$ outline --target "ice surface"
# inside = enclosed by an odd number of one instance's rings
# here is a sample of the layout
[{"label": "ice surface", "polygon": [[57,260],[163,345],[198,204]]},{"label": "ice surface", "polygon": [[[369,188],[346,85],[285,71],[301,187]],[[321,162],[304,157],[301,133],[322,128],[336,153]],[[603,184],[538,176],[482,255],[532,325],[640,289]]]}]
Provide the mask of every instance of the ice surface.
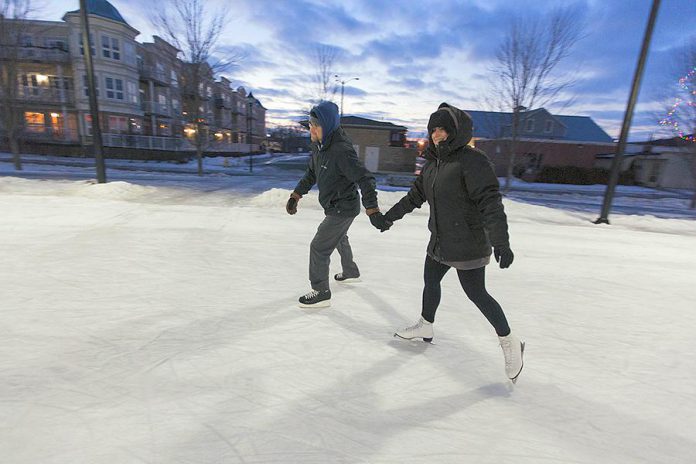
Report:
[{"label": "ice surface", "polygon": [[[307,289],[308,245],[323,215],[314,192],[302,199],[295,217],[283,212],[289,189],[272,187],[261,192],[223,188],[236,179],[219,179],[209,191],[179,185],[155,186],[119,181],[99,186],[86,181],[42,181],[0,176],[0,462],[13,464],[134,463],[535,463],[692,463],[695,448],[696,370],[693,343],[696,320],[696,221],[615,215],[610,226],[592,225],[597,213],[571,212],[505,200],[516,261],[509,270],[488,267],[488,289],[505,309],[514,331],[526,341],[526,367],[515,387],[505,379],[503,358],[494,333],[477,309],[467,301],[453,273],[445,278],[433,345],[395,340],[392,331],[419,318],[428,208],[416,211],[380,235],[361,214],[349,233],[363,283],[333,286],[332,308],[302,311],[294,303]],[[404,192],[379,192],[383,208],[395,203]],[[332,273],[340,271],[340,261],[334,258]]]}]

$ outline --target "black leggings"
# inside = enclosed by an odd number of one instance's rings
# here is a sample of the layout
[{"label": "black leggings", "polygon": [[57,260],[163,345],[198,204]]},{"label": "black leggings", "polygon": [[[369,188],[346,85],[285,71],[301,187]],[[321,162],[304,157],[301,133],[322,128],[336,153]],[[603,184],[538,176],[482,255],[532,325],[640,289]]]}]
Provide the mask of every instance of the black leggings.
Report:
[{"label": "black leggings", "polygon": [[[509,336],[510,330],[505,315],[501,307],[493,297],[488,294],[485,287],[485,266],[471,270],[456,270],[461,284],[467,296],[479,309],[494,328],[498,336]],[[432,323],[441,298],[441,281],[451,266],[440,263],[427,256],[424,269],[424,280],[425,284],[423,294],[422,318]]]}]

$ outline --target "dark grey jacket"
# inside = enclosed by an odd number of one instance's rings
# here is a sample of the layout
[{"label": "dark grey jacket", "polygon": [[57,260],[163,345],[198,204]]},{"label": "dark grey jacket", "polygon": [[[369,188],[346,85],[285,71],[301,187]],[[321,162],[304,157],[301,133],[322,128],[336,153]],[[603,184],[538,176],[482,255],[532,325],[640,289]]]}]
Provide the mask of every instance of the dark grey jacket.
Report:
[{"label": "dark grey jacket", "polygon": [[297,194],[304,195],[316,184],[319,190],[319,201],[327,215],[351,217],[357,216],[360,212],[360,198],[356,189],[359,185],[362,196],[362,203],[366,209],[377,207],[377,201],[376,182],[374,176],[361,164],[350,140],[342,129],[338,128],[329,135],[323,145],[312,144],[312,154],[305,174],[294,189]]},{"label": "dark grey jacket", "polygon": [[426,201],[430,204],[429,228],[432,233],[427,252],[442,261],[464,261],[482,258],[491,255],[491,246],[509,246],[508,226],[497,179],[490,161],[484,153],[467,145],[471,138],[472,130],[471,118],[464,112],[452,106],[443,104],[455,118],[458,133],[451,134],[447,141],[437,146],[432,143],[426,155],[426,162],[410,190],[386,215],[388,220],[395,221],[419,207]]}]

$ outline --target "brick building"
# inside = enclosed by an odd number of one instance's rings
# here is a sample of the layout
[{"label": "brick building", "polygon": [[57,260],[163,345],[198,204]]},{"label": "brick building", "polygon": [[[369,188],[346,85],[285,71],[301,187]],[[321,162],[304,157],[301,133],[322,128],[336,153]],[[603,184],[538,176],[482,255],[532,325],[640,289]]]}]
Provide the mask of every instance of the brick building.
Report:
[{"label": "brick building", "polygon": [[[572,166],[583,168],[593,168],[596,155],[615,151],[615,141],[589,117],[575,116],[553,115],[541,107],[540,109],[520,112],[520,118],[515,165],[513,171],[516,176],[533,175],[545,166],[563,167]],[[474,134],[472,145],[486,152],[495,165],[498,177],[506,175],[510,158],[512,117],[512,113],[492,112],[467,110],[474,122]]]}]

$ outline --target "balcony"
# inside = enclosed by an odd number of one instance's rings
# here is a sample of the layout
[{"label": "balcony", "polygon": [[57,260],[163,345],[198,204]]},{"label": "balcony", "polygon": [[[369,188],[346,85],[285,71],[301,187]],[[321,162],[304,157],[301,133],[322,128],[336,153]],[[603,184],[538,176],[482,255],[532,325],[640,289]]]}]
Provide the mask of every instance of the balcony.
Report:
[{"label": "balcony", "polygon": [[[29,47],[14,48],[10,47],[0,47],[0,59],[7,59],[11,60],[16,59],[22,61],[31,61],[43,63],[70,63],[70,56],[69,52],[61,49],[55,48]],[[16,50],[16,58],[14,53]]]},{"label": "balcony", "polygon": [[170,85],[170,78],[164,70],[157,69],[156,67],[142,64],[139,64],[139,71],[141,80],[152,80],[160,84],[165,85]]},{"label": "balcony", "polygon": [[194,149],[192,145],[186,139],[175,137],[150,136],[126,134],[104,133],[102,135],[103,145],[109,147],[130,148],[156,150],[177,151],[190,151]]},{"label": "balcony", "polygon": [[19,86],[18,99],[20,100],[38,102],[50,104],[71,104],[74,100],[74,92],[71,90],[61,89],[53,87],[35,86]]},{"label": "balcony", "polygon": [[172,115],[172,109],[170,105],[165,103],[165,104],[150,101],[141,102],[141,109],[146,113],[169,117],[173,116]]}]

